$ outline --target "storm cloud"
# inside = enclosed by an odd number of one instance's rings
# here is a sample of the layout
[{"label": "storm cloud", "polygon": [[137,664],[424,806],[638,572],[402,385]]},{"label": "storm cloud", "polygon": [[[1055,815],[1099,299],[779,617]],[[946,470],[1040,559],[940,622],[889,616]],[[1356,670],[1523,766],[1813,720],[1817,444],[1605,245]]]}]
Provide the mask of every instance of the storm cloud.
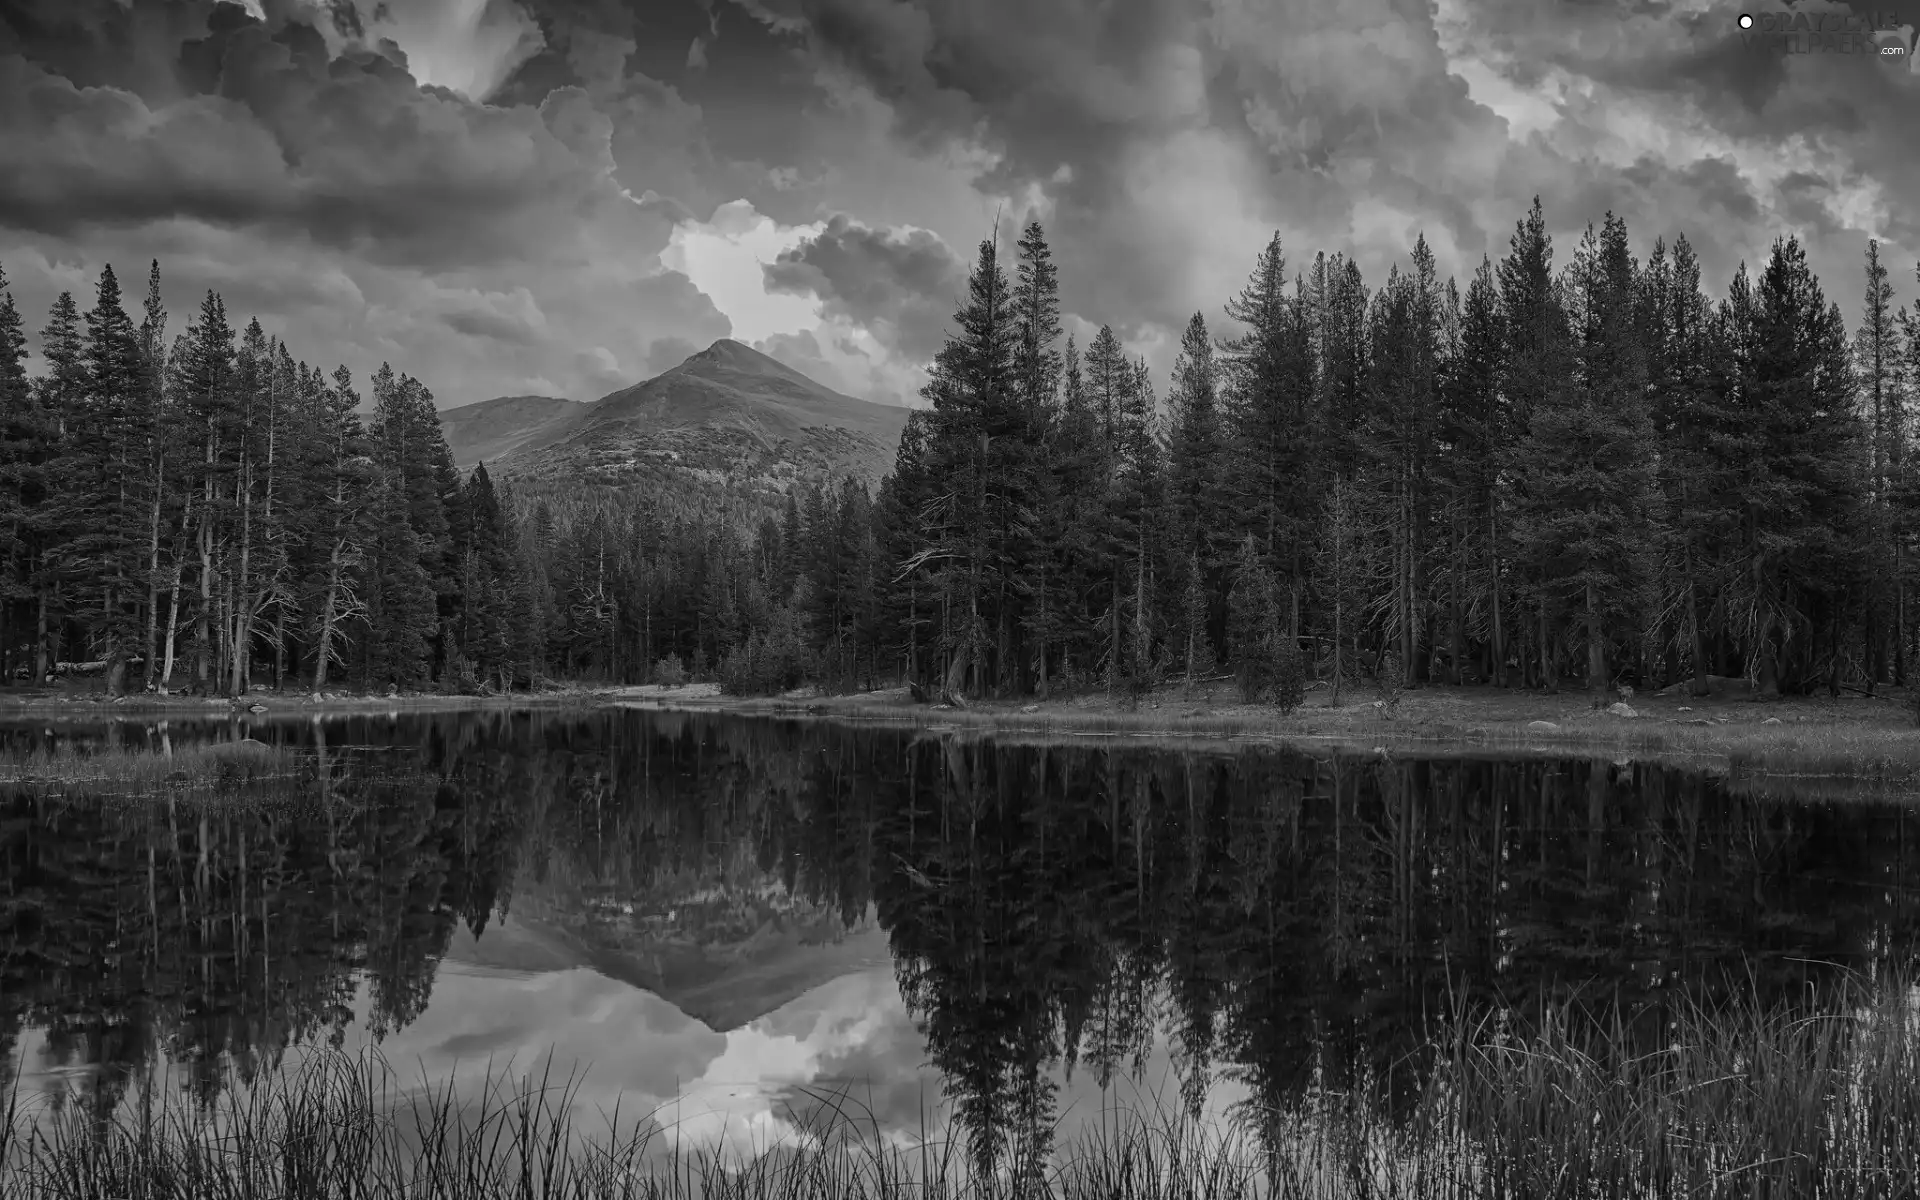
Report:
[{"label": "storm cloud", "polygon": [[923,229],[885,230],[867,227],[842,214],[836,214],[822,231],[784,253],[763,269],[769,289],[818,297],[829,314],[841,316],[869,329],[881,343],[915,361],[928,361],[937,352],[951,326],[951,316],[965,295],[967,264],[937,235]]},{"label": "storm cloud", "polygon": [[[906,403],[949,327],[972,248],[998,226],[1006,245],[1029,218],[1044,222],[1059,265],[1069,329],[1111,324],[1162,373],[1190,312],[1215,322],[1274,231],[1298,270],[1319,250],[1349,253],[1376,284],[1424,233],[1445,271],[1464,278],[1485,254],[1497,255],[1535,193],[1562,248],[1609,209],[1623,216],[1644,253],[1656,236],[1688,235],[1714,289],[1782,234],[1800,234],[1831,295],[1851,298],[1868,236],[1898,265],[1920,253],[1920,76],[1850,55],[1768,53],[1741,40],[1732,9],[1693,1],[1544,6],[1519,0],[1057,0],[267,0],[24,0],[0,13],[0,255],[31,327],[60,289],[83,296],[107,260],[124,274],[160,257],[170,306],[183,315],[208,286],[315,360],[367,371],[385,359],[425,380],[444,405],[548,389],[586,399],[656,372],[746,323],[736,276],[699,281],[660,256],[724,212],[751,212],[790,234],[755,265],[767,295],[807,297],[819,321],[752,338],[835,387]],[[1858,5],[1920,21],[1920,1]]]}]

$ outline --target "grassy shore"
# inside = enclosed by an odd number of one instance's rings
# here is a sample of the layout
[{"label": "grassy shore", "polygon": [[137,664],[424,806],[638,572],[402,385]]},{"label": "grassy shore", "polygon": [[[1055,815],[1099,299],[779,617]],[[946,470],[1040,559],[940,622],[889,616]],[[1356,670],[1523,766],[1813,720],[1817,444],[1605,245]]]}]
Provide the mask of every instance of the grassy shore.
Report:
[{"label": "grassy shore", "polygon": [[726,697],[715,685],[643,686],[577,685],[498,696],[256,692],[237,700],[141,695],[114,700],[82,688],[0,690],[0,719],[96,720],[106,716],[265,717],[522,708],[576,709],[607,705],[799,717],[1044,739],[1096,736],[1169,741],[1219,740],[1328,746],[1387,754],[1629,757],[1709,770],[1799,795],[1920,795],[1920,732],[1906,688],[1869,698],[1856,694],[1760,700],[1740,681],[1717,680],[1711,695],[1636,695],[1627,700],[1635,716],[1614,715],[1577,690],[1553,693],[1487,688],[1434,687],[1408,690],[1391,702],[1370,689],[1355,687],[1335,707],[1323,686],[1309,691],[1305,704],[1290,714],[1242,702],[1231,681],[1165,686],[1132,702],[1093,692],[1045,700],[977,700],[963,708],[914,702],[905,687],[827,696],[808,688],[782,697]]},{"label": "grassy shore", "polygon": [[1154,1096],[1123,1095],[1018,1171],[974,1171],[965,1132],[935,1118],[915,1130],[882,1129],[849,1093],[810,1097],[823,1117],[799,1120],[795,1136],[742,1153],[673,1141],[658,1120],[611,1113],[604,1136],[573,1128],[570,1079],[489,1080],[477,1095],[456,1095],[451,1085],[406,1093],[383,1061],[322,1052],[206,1114],[176,1095],[135,1096],[103,1124],[75,1102],[56,1115],[0,1106],[0,1200],[373,1197],[385,1200],[729,1197],[738,1200],[917,1200],[1022,1197],[1152,1200],[1197,1197],[1373,1198],[1822,1197],[1839,1200],[1920,1195],[1920,1043],[1907,990],[1854,984],[1847,994],[1774,1007],[1675,1005],[1663,1047],[1635,1052],[1621,1032],[1631,1014],[1568,1005],[1521,1029],[1517,1014],[1501,1011],[1439,1018],[1429,1030],[1410,1104],[1389,1110],[1376,1083],[1312,1091],[1277,1112],[1244,1106],[1229,1119],[1203,1120]]},{"label": "grassy shore", "polygon": [[1816,791],[1830,782],[1855,795],[1864,783],[1879,791],[1920,794],[1920,734],[1907,693],[1760,700],[1738,683],[1717,682],[1712,695],[1634,695],[1627,703],[1636,716],[1618,716],[1595,706],[1584,692],[1543,693],[1487,688],[1436,687],[1408,690],[1391,703],[1372,690],[1353,689],[1336,708],[1323,687],[1309,691],[1306,703],[1292,714],[1242,702],[1230,681],[1209,681],[1192,687],[1166,686],[1132,704],[1097,693],[1050,700],[976,700],[963,708],[915,703],[905,688],[839,695],[799,692],[776,698],[727,697],[710,685],[622,688],[615,698],[631,706],[716,710],[1045,737],[1112,736],[1147,739],[1220,739],[1343,746],[1363,752],[1632,757],[1720,771]]},{"label": "grassy shore", "polygon": [[303,715],[451,711],[540,707],[560,708],[593,706],[618,697],[624,689],[597,685],[566,685],[521,692],[478,696],[434,693],[361,693],[332,691],[318,694],[291,689],[252,691],[238,698],[135,693],[115,698],[99,687],[78,686],[0,689],[0,719],[96,719],[111,715],[194,717],[220,717],[251,713],[256,706],[265,710],[265,715]]},{"label": "grassy shore", "polygon": [[148,799],[159,796],[190,797],[242,791],[257,796],[262,785],[300,780],[308,771],[299,753],[250,739],[236,741],[190,744],[162,751],[110,747],[0,748],[0,786],[25,788],[41,794],[85,796],[89,798],[126,797]]}]

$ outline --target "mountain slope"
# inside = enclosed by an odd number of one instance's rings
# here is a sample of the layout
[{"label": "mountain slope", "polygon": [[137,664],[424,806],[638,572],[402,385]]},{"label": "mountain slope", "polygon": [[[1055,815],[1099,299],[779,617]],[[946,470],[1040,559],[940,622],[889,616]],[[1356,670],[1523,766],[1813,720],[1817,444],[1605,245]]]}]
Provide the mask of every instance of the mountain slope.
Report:
[{"label": "mountain slope", "polygon": [[441,421],[463,467],[491,450],[490,471],[530,478],[623,485],[689,483],[727,486],[749,492],[780,492],[797,479],[829,479],[851,474],[873,482],[890,470],[909,410],[847,397],[732,339],[722,339],[661,375],[610,394],[587,406],[525,397],[505,398],[442,412]]},{"label": "mountain slope", "polygon": [[582,967],[660,996],[719,1033],[739,1028],[823,984],[890,961],[886,933],[870,921],[848,929],[835,918],[804,905],[779,917],[765,913],[729,935],[675,928],[675,922],[636,922],[585,913],[529,895],[515,897],[515,909],[533,909],[493,921],[478,938],[462,927],[457,928],[444,960],[469,974],[528,976]]},{"label": "mountain slope", "polygon": [[545,444],[576,426],[591,406],[570,400],[537,396],[510,396],[441,411],[438,417],[457,464],[464,472],[479,462],[496,463],[528,443]]}]

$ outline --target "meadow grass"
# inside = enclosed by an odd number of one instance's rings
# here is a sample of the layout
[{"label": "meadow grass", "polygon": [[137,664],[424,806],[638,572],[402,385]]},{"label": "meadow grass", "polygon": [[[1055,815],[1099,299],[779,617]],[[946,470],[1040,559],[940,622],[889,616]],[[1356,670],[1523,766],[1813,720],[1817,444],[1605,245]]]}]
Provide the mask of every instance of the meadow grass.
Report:
[{"label": "meadow grass", "polygon": [[[1895,718],[1886,706],[1820,708],[1808,702],[1719,704],[1706,710],[1738,717],[1729,721],[1669,712],[1678,702],[1661,700],[1634,720],[1586,710],[1583,696],[1493,695],[1442,690],[1408,700],[1397,714],[1359,699],[1338,710],[1316,704],[1289,714],[1254,705],[1182,704],[1178,689],[1166,689],[1136,707],[1095,697],[1033,703],[982,702],[967,708],[912,704],[891,693],[798,699],[667,699],[635,705],[826,720],[1017,740],[1120,739],[1173,749],[1212,742],[1323,748],[1427,757],[1624,757],[1711,772],[1761,791],[1800,796],[1813,787],[1825,798],[1909,798],[1920,796],[1920,728],[1908,717]],[[1535,719],[1549,719],[1558,729],[1531,729]],[[1765,724],[1776,711],[1786,719]]]},{"label": "meadow grass", "polygon": [[305,758],[297,751],[248,739],[189,744],[163,749],[57,744],[51,750],[45,747],[0,749],[0,787],[26,789],[42,794],[96,797],[204,794],[299,778],[305,773]]},{"label": "meadow grass", "polygon": [[1441,1017],[1408,1067],[1420,1075],[1411,1103],[1390,1110],[1377,1083],[1310,1091],[1279,1112],[1244,1105],[1232,1120],[1208,1121],[1152,1095],[1107,1107],[1025,1170],[973,1173],[964,1134],[923,1118],[917,1136],[893,1137],[845,1094],[822,1098],[787,1141],[731,1154],[674,1140],[660,1121],[610,1115],[601,1136],[573,1127],[570,1080],[531,1075],[512,1088],[490,1075],[478,1096],[457,1096],[452,1084],[408,1091],[378,1058],[322,1052],[204,1112],[185,1100],[131,1098],[114,1117],[97,1123],[79,1103],[37,1120],[16,1097],[0,1133],[0,1200],[342,1198],[377,1200],[691,1200],[963,1200],[1039,1197],[1169,1200],[1214,1197],[1314,1200],[1560,1198],[1904,1197],[1920,1194],[1920,1046],[1911,991],[1851,981],[1835,994],[1778,1004],[1675,1001],[1654,1049],[1635,1049],[1620,1009],[1566,1002],[1521,1027],[1514,1012],[1497,1009]]}]

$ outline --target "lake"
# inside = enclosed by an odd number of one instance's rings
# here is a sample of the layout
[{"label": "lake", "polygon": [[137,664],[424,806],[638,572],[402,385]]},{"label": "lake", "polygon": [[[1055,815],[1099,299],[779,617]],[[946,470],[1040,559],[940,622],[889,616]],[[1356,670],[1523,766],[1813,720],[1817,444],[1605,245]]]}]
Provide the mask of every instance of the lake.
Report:
[{"label": "lake", "polygon": [[109,745],[143,752],[247,735],[295,751],[296,772],[186,799],[26,787],[0,791],[0,1080],[39,1107],[114,1112],[155,1085],[210,1103],[307,1052],[374,1048],[415,1085],[476,1085],[503,1067],[578,1077],[567,1102],[592,1121],[621,1108],[682,1144],[765,1147],[850,1101],[870,1128],[903,1145],[946,1122],[983,1161],[1057,1123],[1060,1139],[1116,1103],[1155,1097],[1209,1121],[1296,1109],[1305,1096],[1367,1091],[1384,1120],[1418,1102],[1420,1049],[1449,1014],[1490,1013],[1522,1023],[1575,999],[1622,1014],[1617,1037],[1658,1049],[1682,1001],[1794,1002],[1906,972],[1920,934],[1920,829],[1903,805],[1748,794],[1708,775],[1607,758],[1393,757],[1214,743],[1040,740],[615,708],[577,712],[472,712],[286,721],[17,726],[0,733],[10,750]]}]

